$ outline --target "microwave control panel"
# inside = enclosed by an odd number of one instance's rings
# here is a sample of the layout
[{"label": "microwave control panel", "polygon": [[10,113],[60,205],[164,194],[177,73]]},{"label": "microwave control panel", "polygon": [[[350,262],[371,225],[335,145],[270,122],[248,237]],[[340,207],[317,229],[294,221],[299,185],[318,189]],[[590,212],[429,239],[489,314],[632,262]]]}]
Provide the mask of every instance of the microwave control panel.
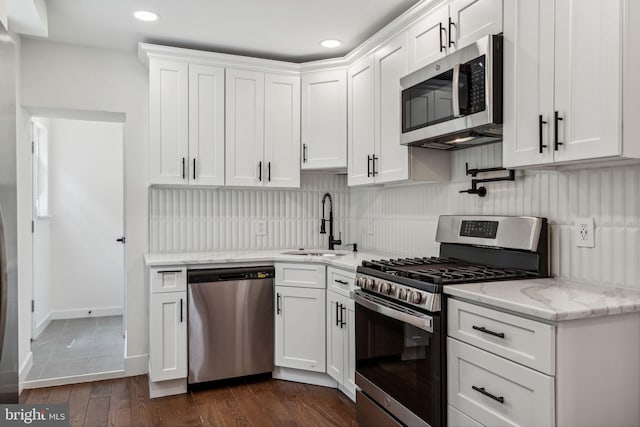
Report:
[{"label": "microwave control panel", "polygon": [[468,106],[466,110],[466,114],[473,114],[486,110],[486,95],[485,78],[486,72],[485,68],[486,62],[486,57],[483,55],[465,64],[467,73],[468,71],[468,83],[469,87],[468,92]]}]

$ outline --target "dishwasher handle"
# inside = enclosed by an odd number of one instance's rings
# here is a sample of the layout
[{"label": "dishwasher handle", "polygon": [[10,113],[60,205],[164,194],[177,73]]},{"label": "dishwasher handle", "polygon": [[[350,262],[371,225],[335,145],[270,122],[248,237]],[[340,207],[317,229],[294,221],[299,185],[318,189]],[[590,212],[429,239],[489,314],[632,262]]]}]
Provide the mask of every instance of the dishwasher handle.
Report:
[{"label": "dishwasher handle", "polygon": [[263,279],[273,279],[275,275],[275,270],[273,266],[260,266],[256,267],[224,268],[195,269],[187,271],[187,279],[188,283],[204,283],[230,281],[258,280]]}]

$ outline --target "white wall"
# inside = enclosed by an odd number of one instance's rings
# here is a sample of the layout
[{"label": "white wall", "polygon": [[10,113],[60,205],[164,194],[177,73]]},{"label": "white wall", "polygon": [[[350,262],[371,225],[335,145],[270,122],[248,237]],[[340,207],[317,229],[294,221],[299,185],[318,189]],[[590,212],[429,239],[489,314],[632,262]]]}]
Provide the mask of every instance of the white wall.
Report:
[{"label": "white wall", "polygon": [[128,369],[146,369],[146,361],[144,357],[148,352],[148,295],[144,277],[143,256],[148,247],[148,74],[144,65],[138,61],[135,53],[95,48],[89,48],[25,39],[22,48],[22,105],[26,107],[116,112],[127,114],[124,130],[125,186],[125,223],[127,239],[126,251],[127,273],[126,304],[130,309],[126,317]]},{"label": "white wall", "polygon": [[[87,316],[89,311],[94,315],[105,315],[122,313],[123,303],[124,257],[122,244],[115,241],[123,233],[123,182],[122,123],[116,123],[78,120],[51,119],[49,127],[49,159],[50,253],[50,295],[53,318],[63,318]],[[36,243],[40,237],[40,230],[36,230]],[[41,301],[35,297],[37,306]],[[40,261],[36,254],[36,265]]]}]

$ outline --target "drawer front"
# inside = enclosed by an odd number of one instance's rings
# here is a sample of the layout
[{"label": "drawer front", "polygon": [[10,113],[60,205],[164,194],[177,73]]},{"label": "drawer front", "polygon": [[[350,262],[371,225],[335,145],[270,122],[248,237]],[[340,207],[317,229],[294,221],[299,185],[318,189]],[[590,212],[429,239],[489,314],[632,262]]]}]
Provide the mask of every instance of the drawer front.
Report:
[{"label": "drawer front", "polygon": [[187,287],[186,283],[187,279],[186,271],[187,271],[185,267],[153,267],[149,269],[151,286],[151,293],[186,291]]},{"label": "drawer front", "polygon": [[447,338],[448,403],[455,408],[482,424],[489,426],[555,426],[554,401],[554,378],[540,373],[451,338]]},{"label": "drawer front", "polygon": [[453,299],[448,299],[448,335],[457,339],[550,375],[555,375],[555,327],[550,325]]},{"label": "drawer front", "polygon": [[448,427],[484,427],[484,426],[451,406],[452,405],[448,405],[447,412],[447,419]]},{"label": "drawer front", "polygon": [[332,290],[344,296],[350,297],[350,293],[355,289],[355,273],[342,270],[331,267],[327,267],[327,289]]},{"label": "drawer front", "polygon": [[326,288],[325,277],[325,265],[289,263],[275,263],[275,284],[278,286],[287,286],[313,288]]}]

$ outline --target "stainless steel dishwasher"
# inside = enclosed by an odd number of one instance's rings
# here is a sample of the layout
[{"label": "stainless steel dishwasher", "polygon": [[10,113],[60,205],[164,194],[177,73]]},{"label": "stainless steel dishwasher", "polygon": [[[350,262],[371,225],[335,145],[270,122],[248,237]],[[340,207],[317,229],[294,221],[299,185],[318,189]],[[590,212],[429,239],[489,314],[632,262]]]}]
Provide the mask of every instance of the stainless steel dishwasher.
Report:
[{"label": "stainless steel dishwasher", "polygon": [[188,351],[189,371],[188,380],[190,384],[269,372],[274,369],[274,267],[247,267],[240,268],[192,270],[188,272]]}]

